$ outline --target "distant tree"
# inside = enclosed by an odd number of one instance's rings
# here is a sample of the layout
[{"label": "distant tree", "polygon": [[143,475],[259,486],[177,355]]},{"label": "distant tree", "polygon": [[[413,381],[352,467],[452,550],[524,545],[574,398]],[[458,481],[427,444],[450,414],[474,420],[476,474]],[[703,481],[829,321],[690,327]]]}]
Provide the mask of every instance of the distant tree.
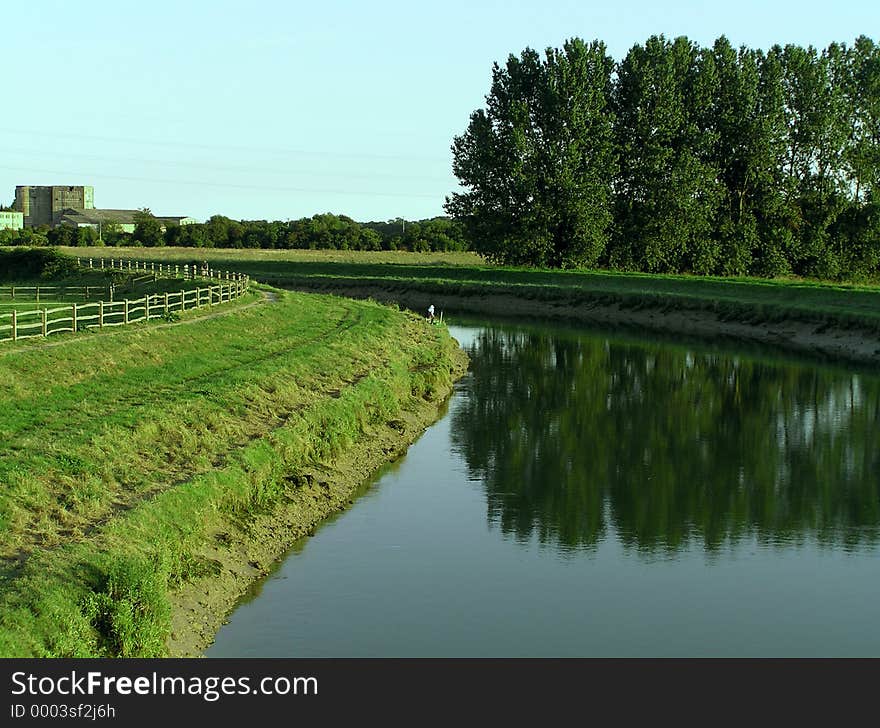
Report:
[{"label": "distant tree", "polygon": [[120,224],[114,220],[108,220],[101,223],[99,230],[99,238],[102,243],[107,246],[118,246],[123,244],[129,235],[123,232]]},{"label": "distant tree", "polygon": [[361,229],[360,240],[360,249],[365,250],[382,250],[382,238],[377,231],[367,228]]},{"label": "distant tree", "polygon": [[50,245],[49,237],[50,229],[48,226],[41,226],[37,227],[26,227],[20,230],[16,231],[17,235],[17,239],[14,243],[15,245],[32,246],[46,246]]},{"label": "distant tree", "polygon": [[144,208],[135,214],[135,227],[132,237],[133,241],[137,244],[148,247],[152,247],[161,246],[164,241],[162,226],[158,220],[153,216],[149,208]]},{"label": "distant tree", "polygon": [[180,246],[181,232],[182,228],[179,224],[173,223],[168,223],[166,226],[163,237],[163,243],[165,246],[174,247]]},{"label": "distant tree", "polygon": [[74,225],[66,224],[61,224],[49,230],[47,236],[50,245],[67,246],[76,246],[78,243],[77,232],[78,228]]},{"label": "distant tree", "polygon": [[527,47],[518,58],[511,54],[504,68],[495,63],[486,108],[473,112],[466,132],[453,141],[453,171],[466,191],[448,196],[445,207],[452,216],[463,223],[475,250],[497,262],[559,267],[595,265],[606,245],[611,221],[610,196],[615,163],[612,133],[613,116],[609,104],[613,63],[602,42],[571,39],[560,49],[547,49],[543,61],[537,52]]},{"label": "distant tree", "polygon": [[185,247],[210,247],[211,243],[208,237],[206,224],[190,224],[192,225],[179,226],[177,245]]},{"label": "distant tree", "polygon": [[99,244],[98,231],[93,227],[88,226],[77,228],[76,243],[77,246],[84,247],[94,246]]}]

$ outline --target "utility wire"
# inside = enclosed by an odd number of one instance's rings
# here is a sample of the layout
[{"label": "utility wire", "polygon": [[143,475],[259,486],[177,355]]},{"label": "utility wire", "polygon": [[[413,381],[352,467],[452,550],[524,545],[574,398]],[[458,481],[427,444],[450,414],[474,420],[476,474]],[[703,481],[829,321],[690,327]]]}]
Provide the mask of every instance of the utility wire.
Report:
[{"label": "utility wire", "polygon": [[255,147],[232,145],[214,145],[199,143],[146,140],[141,138],[107,137],[103,136],[74,133],[37,131],[25,129],[18,129],[0,128],[0,133],[36,136],[80,140],[85,139],[104,142],[134,144],[179,148],[192,148],[227,151],[233,150],[237,151],[258,152],[276,155],[283,154],[342,158],[346,159],[353,158],[380,159],[411,161],[436,162],[440,161],[449,162],[449,158],[365,153],[344,153],[315,150]]},{"label": "utility wire", "polygon": [[372,190],[349,190],[271,185],[267,186],[178,179],[166,179],[94,173],[84,173],[80,171],[65,171],[0,165],[0,169],[19,172],[64,175],[80,178],[99,178],[166,184],[180,184],[209,187],[291,192],[318,194],[329,194],[353,196],[367,196],[432,199],[438,199],[439,195],[435,193],[389,192],[383,192]]}]

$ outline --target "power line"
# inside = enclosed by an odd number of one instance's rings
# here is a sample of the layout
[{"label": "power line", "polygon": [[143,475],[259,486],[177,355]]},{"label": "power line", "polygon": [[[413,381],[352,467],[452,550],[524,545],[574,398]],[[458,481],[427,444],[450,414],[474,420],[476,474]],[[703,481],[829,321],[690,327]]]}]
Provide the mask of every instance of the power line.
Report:
[{"label": "power line", "polygon": [[380,178],[385,179],[430,181],[439,182],[449,180],[438,176],[399,175],[379,172],[367,174],[358,174],[352,173],[336,174],[319,171],[287,169],[283,170],[250,165],[220,165],[198,161],[146,159],[127,157],[115,157],[65,152],[57,154],[53,152],[35,152],[18,149],[0,148],[3,153],[16,156],[33,157],[42,154],[73,159],[84,159],[122,163],[159,164],[169,166],[193,167],[214,170],[237,172],[249,172],[257,174],[273,174],[284,175],[297,174],[327,177],[342,176],[347,178],[368,179]]},{"label": "power line", "polygon": [[272,191],[293,192],[315,194],[330,194],[352,196],[365,196],[432,199],[437,200],[439,195],[435,193],[385,192],[370,190],[348,190],[282,186],[274,185],[266,186],[177,179],[164,179],[94,173],[86,173],[79,171],[64,171],[0,165],[0,169],[19,172],[64,175],[81,178],[98,178],[166,184],[179,184],[223,188],[246,189],[265,191]]},{"label": "power line", "polygon": [[1,133],[48,137],[81,140],[85,139],[104,142],[136,144],[154,146],[180,148],[192,148],[227,151],[231,150],[275,154],[283,154],[326,157],[379,159],[409,161],[436,162],[440,161],[449,162],[450,157],[420,157],[416,156],[364,153],[343,153],[300,149],[256,147],[252,147],[233,145],[213,145],[200,143],[162,141],[117,137],[109,137],[94,135],[57,132],[47,132],[18,129],[0,128]]}]

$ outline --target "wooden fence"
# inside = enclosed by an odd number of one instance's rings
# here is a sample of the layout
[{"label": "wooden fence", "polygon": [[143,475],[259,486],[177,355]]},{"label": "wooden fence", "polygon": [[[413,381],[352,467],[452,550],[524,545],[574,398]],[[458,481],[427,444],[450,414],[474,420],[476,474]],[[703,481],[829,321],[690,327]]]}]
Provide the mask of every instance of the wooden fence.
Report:
[{"label": "wooden fence", "polygon": [[[47,336],[58,333],[79,331],[94,328],[100,329],[166,317],[175,312],[195,308],[210,307],[234,300],[247,292],[250,278],[241,274],[211,270],[204,286],[173,292],[148,294],[138,299],[102,300],[91,303],[69,303],[49,309],[45,307],[28,310],[16,310],[0,315],[0,342]],[[159,271],[163,275],[175,276],[173,272],[168,271],[169,265],[164,263],[165,270]],[[184,272],[177,266],[179,275],[191,275],[191,271]],[[189,279],[195,281],[203,277],[198,274]]]},{"label": "wooden fence", "polygon": [[101,286],[96,285],[88,286],[17,286],[0,286],[0,301],[34,301],[38,303],[42,300],[53,300],[59,298],[81,298],[86,301],[95,298],[109,297],[111,292],[111,285]]},{"label": "wooden fence", "polygon": [[241,274],[211,268],[207,262],[186,264],[151,261],[142,261],[130,259],[80,258],[75,258],[81,267],[90,269],[113,270],[135,273],[139,271],[153,273],[157,277],[172,277],[193,280],[197,278],[208,278],[216,280],[240,280],[248,278]]}]

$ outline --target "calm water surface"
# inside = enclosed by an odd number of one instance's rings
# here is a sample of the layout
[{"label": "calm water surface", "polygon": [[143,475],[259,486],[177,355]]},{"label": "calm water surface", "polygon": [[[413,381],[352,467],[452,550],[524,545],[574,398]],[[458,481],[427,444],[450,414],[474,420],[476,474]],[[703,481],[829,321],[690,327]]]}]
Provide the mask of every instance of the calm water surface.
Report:
[{"label": "calm water surface", "polygon": [[207,656],[654,656],[698,655],[789,656],[880,655],[880,377],[762,355],[735,354],[702,347],[621,339],[554,326],[482,325],[450,328],[471,356],[471,372],[458,385],[445,415],[405,455],[367,484],[351,509],[326,523],[314,537],[297,543],[285,561],[250,594],[219,633]]}]

